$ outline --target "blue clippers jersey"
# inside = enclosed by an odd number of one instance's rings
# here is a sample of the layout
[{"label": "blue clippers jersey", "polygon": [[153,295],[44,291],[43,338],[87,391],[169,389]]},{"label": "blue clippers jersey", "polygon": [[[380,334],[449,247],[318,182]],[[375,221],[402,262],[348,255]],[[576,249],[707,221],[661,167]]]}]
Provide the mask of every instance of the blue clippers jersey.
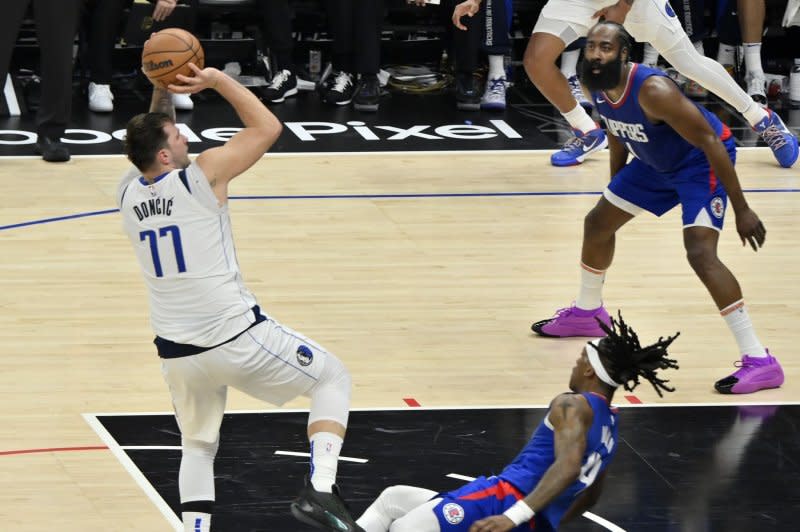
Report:
[{"label": "blue clippers jersey", "polygon": [[[687,158],[695,148],[666,123],[656,125],[650,122],[646,117],[638,102],[639,92],[644,81],[651,76],[659,76],[668,77],[663,71],[635,63],[631,67],[628,80],[624,92],[618,102],[612,102],[604,92],[593,92],[591,96],[598,112],[604,118],[608,133],[618,138],[631,154],[659,172],[672,172],[683,167]],[[718,135],[723,137],[728,130],[715,115],[699,105],[695,104]]]},{"label": "blue clippers jersey", "polygon": [[[587,435],[587,444],[583,459],[581,473],[578,479],[545,508],[536,514],[546,517],[555,530],[557,529],[563,515],[580,492],[592,484],[599,473],[609,465],[615,453],[615,446],[618,438],[617,421],[617,411],[609,406],[604,397],[591,393],[583,393],[594,413],[592,425]],[[555,462],[554,432],[548,418],[547,416],[539,425],[528,443],[512,463],[507,466],[498,477],[509,482],[525,495],[531,493],[549,467]]]}]

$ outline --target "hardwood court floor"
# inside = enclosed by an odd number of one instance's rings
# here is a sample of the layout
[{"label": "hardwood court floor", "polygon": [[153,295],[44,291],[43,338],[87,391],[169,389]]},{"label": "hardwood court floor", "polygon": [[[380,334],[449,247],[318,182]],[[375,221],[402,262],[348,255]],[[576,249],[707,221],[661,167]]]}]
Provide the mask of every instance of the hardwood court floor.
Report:
[{"label": "hardwood court floor", "polygon": [[[414,398],[424,406],[541,405],[566,388],[569,371],[583,341],[536,339],[528,329],[531,321],[547,317],[576,297],[582,220],[607,180],[608,160],[600,156],[577,168],[557,169],[549,166],[548,153],[470,153],[267,157],[232,185],[231,209],[239,259],[246,280],[267,313],[320,342],[344,360],[353,374],[353,407],[403,407],[403,398]],[[123,158],[77,158],[65,165],[49,165],[37,159],[4,159],[0,171],[8,189],[0,203],[0,301],[2,330],[0,388],[4,422],[0,427],[0,520],[7,531],[41,531],[57,520],[60,530],[167,530],[165,520],[108,451],[16,452],[40,449],[100,446],[101,442],[80,416],[86,412],[169,412],[170,402],[151,341],[145,291],[130,247],[113,210],[116,181],[127,166]],[[762,340],[782,361],[787,381],[782,388],[744,397],[719,396],[711,383],[731,371],[737,348],[711,300],[684,260],[678,211],[659,219],[646,214],[621,231],[604,295],[609,309],[621,308],[644,342],[681,330],[673,351],[682,368],[671,377],[678,390],[662,399],[643,385],[634,394],[645,403],[791,402],[800,400],[800,366],[794,352],[798,339],[800,284],[796,222],[800,192],[800,171],[778,169],[767,150],[741,150],[738,169],[749,200],[768,229],[767,246],[757,253],[741,248],[731,215],[721,238],[720,255],[742,284],[749,310]],[[269,406],[234,392],[230,394],[229,409],[261,409]],[[43,223],[26,223],[85,213],[94,215]],[[298,399],[286,407],[303,408],[308,404]]]}]

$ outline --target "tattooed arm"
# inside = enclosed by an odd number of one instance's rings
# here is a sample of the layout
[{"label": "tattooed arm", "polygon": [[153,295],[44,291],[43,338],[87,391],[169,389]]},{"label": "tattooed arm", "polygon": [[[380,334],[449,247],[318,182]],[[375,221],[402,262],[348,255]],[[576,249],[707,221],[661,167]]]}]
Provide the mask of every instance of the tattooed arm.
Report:
[{"label": "tattooed arm", "polygon": [[548,469],[533,491],[525,498],[525,502],[535,511],[545,507],[578,478],[586,446],[586,438],[593,419],[593,412],[587,400],[580,394],[567,393],[557,397],[549,411],[548,418],[553,428],[554,434],[555,461]]},{"label": "tattooed arm", "polygon": [[174,122],[176,118],[174,106],[171,95],[166,89],[159,88],[154,86],[151,101],[149,112],[159,112],[167,114],[172,120]]},{"label": "tattooed arm", "polygon": [[[586,439],[593,420],[593,411],[588,402],[582,395],[567,393],[558,396],[553,402],[548,413],[548,420],[554,431],[554,440],[555,460],[545,473],[532,492],[522,499],[531,511],[537,512],[548,505],[579,477],[584,453],[586,449]],[[470,527],[470,532],[486,532],[509,531],[516,526],[506,512],[477,521]]]}]

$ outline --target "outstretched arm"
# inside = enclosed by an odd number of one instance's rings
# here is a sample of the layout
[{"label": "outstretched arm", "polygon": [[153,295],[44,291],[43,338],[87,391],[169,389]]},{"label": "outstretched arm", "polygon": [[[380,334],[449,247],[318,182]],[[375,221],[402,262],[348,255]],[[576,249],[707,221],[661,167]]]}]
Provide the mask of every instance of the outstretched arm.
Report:
[{"label": "outstretched arm", "polygon": [[586,449],[586,438],[593,419],[593,412],[586,399],[581,395],[568,393],[560,395],[554,400],[548,413],[548,418],[553,428],[554,434],[555,461],[547,470],[532,492],[502,515],[493,516],[475,522],[470,528],[470,532],[505,532],[532,518],[534,513],[547,506],[579,477],[584,454]]},{"label": "outstretched arm", "polygon": [[652,76],[643,83],[639,93],[639,102],[646,115],[652,120],[663,121],[691,144],[704,152],[714,173],[722,183],[727,193],[736,216],[737,231],[744,245],[749,242],[754,251],[764,244],[766,230],[756,214],[752,211],[747,203],[732,161],[725,147],[697,106],[685,97],[673,82],[663,77]]}]

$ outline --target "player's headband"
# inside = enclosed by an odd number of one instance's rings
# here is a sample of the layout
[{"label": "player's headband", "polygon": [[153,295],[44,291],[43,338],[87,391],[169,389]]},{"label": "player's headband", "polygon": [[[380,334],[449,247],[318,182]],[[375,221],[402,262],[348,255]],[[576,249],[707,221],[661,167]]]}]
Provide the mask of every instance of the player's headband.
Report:
[{"label": "player's headband", "polygon": [[[617,388],[622,385],[613,380],[602,363],[600,359],[596,344],[591,342],[588,342],[585,347],[588,359],[595,373],[599,379],[610,386]],[[599,343],[599,339],[595,342]]]}]

